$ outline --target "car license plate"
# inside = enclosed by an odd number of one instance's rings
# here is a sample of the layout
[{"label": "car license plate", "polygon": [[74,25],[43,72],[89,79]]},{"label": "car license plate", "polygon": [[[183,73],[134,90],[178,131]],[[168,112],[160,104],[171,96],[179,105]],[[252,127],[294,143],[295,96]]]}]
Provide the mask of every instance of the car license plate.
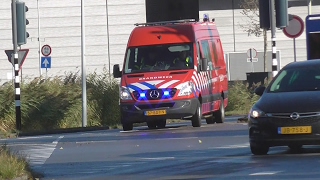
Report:
[{"label": "car license plate", "polygon": [[313,131],[312,130],[311,126],[296,126],[294,127],[278,127],[278,134],[309,134]]},{"label": "car license plate", "polygon": [[153,111],[145,111],[144,115],[145,114],[147,116],[152,116],[165,115],[166,114],[166,110],[155,110]]}]

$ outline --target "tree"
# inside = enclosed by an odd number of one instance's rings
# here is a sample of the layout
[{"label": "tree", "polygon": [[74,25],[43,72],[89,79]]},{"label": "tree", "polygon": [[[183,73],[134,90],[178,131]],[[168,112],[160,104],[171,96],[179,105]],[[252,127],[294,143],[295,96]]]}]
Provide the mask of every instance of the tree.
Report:
[{"label": "tree", "polygon": [[268,46],[267,39],[267,30],[263,29],[263,31],[260,27],[259,16],[259,0],[241,0],[240,2],[240,6],[243,10],[240,13],[248,18],[245,25],[243,24],[240,25],[241,28],[245,30],[244,31],[248,33],[248,36],[255,35],[253,36],[260,37],[262,33],[264,40],[264,56],[263,54],[264,60],[264,71],[267,72],[267,64],[266,66],[267,59],[266,61],[267,53],[267,44]]}]

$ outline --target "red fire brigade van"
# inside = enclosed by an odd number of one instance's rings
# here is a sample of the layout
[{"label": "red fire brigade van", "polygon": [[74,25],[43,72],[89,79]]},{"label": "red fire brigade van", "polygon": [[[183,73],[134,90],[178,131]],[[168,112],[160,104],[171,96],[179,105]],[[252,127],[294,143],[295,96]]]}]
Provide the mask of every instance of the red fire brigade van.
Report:
[{"label": "red fire brigade van", "polygon": [[113,66],[113,74],[115,78],[121,77],[120,86],[120,98],[121,120],[124,131],[133,130],[133,123],[146,122],[150,129],[166,127],[166,119],[178,119],[191,120],[193,127],[200,127],[202,118],[205,118],[208,124],[217,123],[223,123],[225,116],[225,108],[228,102],[228,81],[223,49],[218,31],[214,22],[207,21],[199,22],[191,19],[183,20],[148,23],[134,24],[137,26],[133,30],[128,41],[122,71],[120,71],[119,63]]}]

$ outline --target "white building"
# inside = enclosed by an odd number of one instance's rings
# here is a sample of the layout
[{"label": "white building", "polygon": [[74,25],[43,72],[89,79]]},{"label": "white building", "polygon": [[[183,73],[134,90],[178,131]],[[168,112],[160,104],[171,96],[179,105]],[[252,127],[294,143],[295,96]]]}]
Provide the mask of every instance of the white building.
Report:
[{"label": "white building", "polygon": [[[53,76],[71,72],[79,72],[81,75],[81,0],[24,0],[29,9],[26,15],[29,21],[27,28],[30,35],[27,44],[22,46],[23,49],[30,49],[29,53],[22,67],[23,79],[37,77],[41,75]],[[98,0],[92,1],[84,0],[85,12],[85,66],[88,73],[95,71],[101,71],[104,67],[108,70],[112,68],[114,64],[122,64],[123,59],[128,38],[131,31],[134,27],[134,23],[141,22],[145,22],[145,0],[105,0]],[[242,9],[239,9],[239,0],[200,0],[200,18],[205,13],[209,14],[211,18],[215,18],[216,23],[221,36],[225,53],[236,52],[245,52],[250,48],[254,48],[259,51],[263,51],[263,37],[259,37],[249,36],[239,25],[246,25],[247,18],[241,14]],[[1,0],[0,15],[0,81],[2,82],[12,78],[12,66],[3,50],[8,50],[13,49],[11,30],[11,1],[7,0]],[[277,49],[281,51],[281,66],[293,61],[293,40],[285,36],[281,30],[276,31],[277,43]],[[52,46],[52,52],[51,56],[52,60],[51,69],[40,69],[40,60],[39,47],[45,44]],[[303,34],[296,39],[297,55],[297,61],[306,60],[306,51],[305,34]],[[297,15],[304,19],[308,14],[308,9],[306,1],[301,0],[301,6],[289,7],[289,13]],[[312,14],[320,13],[319,0],[313,0]],[[269,42],[271,34],[269,30],[268,34]],[[271,42],[267,46],[271,51]],[[37,40],[40,36],[40,42]]]}]

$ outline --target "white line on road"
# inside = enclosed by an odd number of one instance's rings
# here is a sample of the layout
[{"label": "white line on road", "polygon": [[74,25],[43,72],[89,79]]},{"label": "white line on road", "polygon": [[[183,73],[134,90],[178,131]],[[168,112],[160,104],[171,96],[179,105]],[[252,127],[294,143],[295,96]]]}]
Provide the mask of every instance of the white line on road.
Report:
[{"label": "white line on road", "polygon": [[24,137],[16,138],[20,140],[31,139],[35,139],[46,138],[50,138],[53,136],[38,136],[34,137]]},{"label": "white line on road", "polygon": [[208,149],[231,149],[242,148],[246,148],[250,146],[249,143],[243,143],[245,144],[230,145],[224,146],[212,147],[208,147]]},{"label": "white line on road", "polygon": [[187,137],[183,138],[159,138],[154,140],[182,140],[195,139],[199,139],[199,137]]},{"label": "white line on road", "polygon": [[57,144],[64,136],[61,136],[56,139],[56,140],[52,142],[53,144]]},{"label": "white line on road", "polygon": [[139,158],[142,160],[166,160],[175,159],[175,157],[157,157],[153,158]]},{"label": "white line on road", "polygon": [[261,172],[249,174],[249,175],[254,176],[270,175],[272,175],[282,172],[280,171],[267,171],[265,172]]},{"label": "white line on road", "polygon": [[115,140],[110,140],[108,141],[86,141],[76,142],[76,144],[83,144],[96,143],[104,143],[115,142],[119,142]]}]

